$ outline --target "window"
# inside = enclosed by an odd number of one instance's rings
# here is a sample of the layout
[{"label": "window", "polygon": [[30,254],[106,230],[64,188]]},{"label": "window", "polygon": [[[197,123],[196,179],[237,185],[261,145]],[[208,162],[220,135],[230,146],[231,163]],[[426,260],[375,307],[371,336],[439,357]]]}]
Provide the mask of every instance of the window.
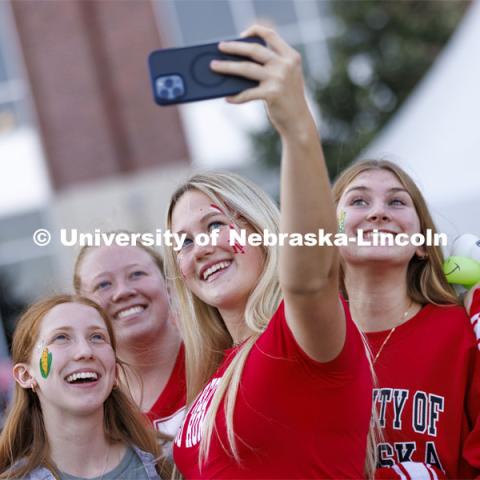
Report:
[{"label": "window", "polygon": [[[330,72],[330,62],[326,41],[335,33],[332,18],[329,12],[329,2],[325,0],[151,0],[156,14],[158,29],[165,42],[164,47],[180,47],[238,37],[240,33],[257,19],[266,20],[275,25],[285,39],[302,53],[307,77],[322,81],[328,80]],[[262,105],[256,101],[240,107],[226,104],[222,99],[212,101],[186,104],[179,107],[183,121],[184,130],[189,143],[193,163],[204,168],[230,168],[243,167],[254,160],[249,133],[264,127],[267,120]]]},{"label": "window", "polygon": [[12,293],[29,300],[45,289],[45,279],[53,276],[53,249],[40,249],[32,242],[32,233],[41,226],[48,225],[45,208],[50,190],[40,139],[32,119],[29,93],[21,63],[21,56],[10,2],[0,1],[0,275],[7,275],[12,284]]},{"label": "window", "polygon": [[327,39],[334,34],[330,15],[328,2],[324,0],[160,0],[152,0],[157,13],[160,31],[165,34],[169,47],[177,47],[235,37],[256,19],[268,21],[275,25],[288,42],[301,50],[304,55],[305,67],[309,74],[320,80],[324,79],[329,72],[330,62],[326,45]]},{"label": "window", "polygon": [[19,65],[15,60],[19,56],[15,50],[14,31],[13,33],[10,6],[8,2],[0,2],[0,134],[10,131],[26,122],[25,91],[24,83],[21,77]]}]

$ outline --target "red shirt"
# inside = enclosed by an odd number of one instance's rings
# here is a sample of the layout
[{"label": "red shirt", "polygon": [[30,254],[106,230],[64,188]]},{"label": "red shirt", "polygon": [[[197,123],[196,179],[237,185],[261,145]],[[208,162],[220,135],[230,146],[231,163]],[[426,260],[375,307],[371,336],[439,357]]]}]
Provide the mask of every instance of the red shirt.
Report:
[{"label": "red shirt", "polygon": [[170,436],[175,436],[184,418],[186,407],[186,385],[185,362],[185,355],[183,342],[180,346],[174,366],[169,379],[165,387],[148,413],[146,414],[156,429]]},{"label": "red shirt", "polygon": [[[380,467],[388,467],[400,462],[416,462],[428,464],[444,472],[448,478],[471,478],[480,472],[480,442],[472,440],[479,430],[475,425],[480,409],[479,354],[473,329],[464,309],[456,306],[441,307],[428,304],[413,318],[396,328],[381,352],[375,365],[379,388],[374,388],[374,399],[386,440],[378,446]],[[367,336],[374,356],[378,352],[387,335],[390,331],[368,333]]]},{"label": "red shirt", "polygon": [[258,339],[246,360],[236,401],[234,415],[234,426],[241,462],[237,463],[221,445],[228,445],[223,405],[222,401],[216,417],[216,430],[213,434],[209,456],[201,471],[198,466],[199,444],[203,421],[212,397],[225,370],[241,347],[226,350],[222,364],[188,411],[184,423],[175,440],[174,451],[175,463],[185,478],[205,479],[282,478],[358,478],[363,476],[367,435],[370,421],[372,381],[363,343],[347,311],[346,316],[346,337],[343,349],[334,360],[324,363],[314,361],[298,345],[286,322],[282,303],[263,334]]}]

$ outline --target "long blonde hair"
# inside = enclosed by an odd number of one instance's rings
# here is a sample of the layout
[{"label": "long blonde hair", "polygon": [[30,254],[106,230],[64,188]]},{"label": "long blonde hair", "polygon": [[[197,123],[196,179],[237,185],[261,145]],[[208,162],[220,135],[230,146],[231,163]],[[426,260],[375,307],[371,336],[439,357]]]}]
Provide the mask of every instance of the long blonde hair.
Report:
[{"label": "long blonde hair", "polygon": [[[32,390],[23,388],[16,384],[14,396],[0,439],[0,478],[21,478],[40,466],[46,467],[58,478],[58,472],[50,457],[49,446],[40,403],[37,396]],[[111,443],[121,442],[128,445],[134,445],[153,454],[157,459],[161,458],[161,451],[156,439],[156,433],[148,428],[148,422],[131,400],[121,389],[114,389],[104,403],[104,430],[107,440]],[[14,364],[30,362],[34,346],[37,342],[42,320],[49,311],[56,306],[67,303],[76,303],[92,307],[101,315],[108,331],[113,350],[115,351],[115,339],[111,322],[101,307],[88,298],[76,295],[57,295],[39,301],[28,308],[19,321],[14,333],[12,347],[12,359]],[[158,460],[158,469],[165,475],[170,475],[170,470],[163,460]]]},{"label": "long blonde hair", "polygon": [[[232,339],[217,309],[205,304],[188,289],[181,277],[173,249],[167,249],[164,256],[167,281],[172,284],[171,292],[175,292],[174,307],[178,312],[179,324],[186,348],[187,392],[187,403],[191,403],[202,390],[218,367],[223,357],[224,350],[232,345]],[[252,334],[243,345],[226,370],[214,395],[205,418],[200,446],[199,464],[200,468],[208,455],[217,412],[223,398],[226,420],[229,451],[236,461],[240,462],[233,426],[233,413],[241,376],[247,357],[259,336],[266,328],[281,300],[281,292],[277,276],[278,256],[278,247],[263,247],[265,255],[264,270],[248,300],[245,313],[245,321]],[[269,197],[257,186],[236,174],[228,173],[206,173],[195,175],[183,185],[173,194],[167,214],[166,228],[171,230],[173,210],[184,193],[192,190],[202,192],[232,217],[232,221],[245,221],[254,231],[262,234],[264,229],[278,234],[279,210]],[[367,469],[370,475],[372,462],[368,461]],[[374,451],[369,444],[369,456],[373,455]]]},{"label": "long blonde hair", "polygon": [[[223,357],[224,350],[232,345],[232,339],[217,309],[204,303],[187,288],[181,278],[173,249],[167,249],[164,256],[167,281],[171,283],[175,293],[174,308],[178,311],[179,325],[186,348],[187,403],[191,403],[204,387],[218,367]],[[238,462],[239,458],[233,431],[233,411],[241,374],[247,357],[255,341],[266,328],[281,300],[281,294],[276,271],[278,260],[278,249],[262,247],[265,255],[264,268],[257,284],[248,299],[245,310],[245,321],[252,334],[224,373],[222,380],[214,396],[204,424],[204,433],[200,445],[200,463],[207,457],[216,414],[222,399],[225,395],[225,405],[228,437],[230,450]],[[232,217],[232,222],[244,221],[250,225],[256,233],[263,233],[264,229],[278,233],[279,211],[272,201],[259,187],[234,173],[206,173],[195,175],[183,185],[173,194],[167,214],[167,228],[171,229],[172,215],[176,204],[186,191],[196,190],[203,193]]]},{"label": "long blonde hair", "polygon": [[[458,304],[458,299],[452,286],[447,282],[442,267],[444,259],[441,247],[427,244],[425,248],[426,254],[422,259],[416,255],[410,260],[407,271],[407,293],[410,299],[420,304],[432,303],[437,305]],[[411,197],[420,221],[420,233],[426,236],[428,229],[435,235],[437,231],[423,196],[415,183],[405,171],[395,164],[386,160],[365,160],[354,164],[342,172],[336,180],[332,189],[336,205],[349,184],[359,175],[367,171],[376,170],[386,170],[395,176]],[[348,299],[348,293],[345,287],[343,266],[340,270],[340,287],[343,295]]]}]

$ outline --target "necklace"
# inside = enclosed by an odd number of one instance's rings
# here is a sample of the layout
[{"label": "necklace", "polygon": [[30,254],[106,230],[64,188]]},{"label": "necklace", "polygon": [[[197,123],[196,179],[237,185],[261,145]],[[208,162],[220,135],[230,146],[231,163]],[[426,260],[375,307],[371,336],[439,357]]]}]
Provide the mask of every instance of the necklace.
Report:
[{"label": "necklace", "polygon": [[397,327],[398,326],[403,323],[409,314],[411,308],[413,304],[413,301],[411,301],[409,306],[407,310],[403,313],[401,320],[401,322],[397,325],[396,325],[391,329],[374,357],[372,364],[374,365],[378,359],[384,348],[395,331]]},{"label": "necklace", "polygon": [[248,336],[243,339],[237,342],[232,342],[232,347],[230,348],[236,348],[244,344],[250,337],[251,336]]}]

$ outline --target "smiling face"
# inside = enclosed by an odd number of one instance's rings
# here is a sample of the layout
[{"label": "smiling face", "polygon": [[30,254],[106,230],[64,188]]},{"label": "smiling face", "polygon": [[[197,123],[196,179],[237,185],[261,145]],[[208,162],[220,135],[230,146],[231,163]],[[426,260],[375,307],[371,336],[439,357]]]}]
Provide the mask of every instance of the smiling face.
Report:
[{"label": "smiling face", "polygon": [[[181,249],[177,254],[177,265],[187,287],[191,292],[208,305],[218,308],[221,314],[223,310],[243,310],[250,294],[255,287],[262,272],[265,258],[261,247],[230,245],[229,238],[231,229],[246,228],[248,234],[253,232],[252,228],[239,221],[232,222],[232,218],[219,207],[212,203],[211,199],[203,193],[195,190],[190,190],[182,195],[173,209],[171,231],[178,234],[185,233],[187,237]],[[194,240],[198,234],[210,234],[215,230],[218,234],[216,245],[199,246]]]},{"label": "smiling face", "polygon": [[133,246],[119,246],[113,245],[90,249],[86,254],[79,268],[79,274],[82,293],[100,304],[107,312],[112,321],[120,352],[129,342],[154,338],[160,334],[169,316],[169,309],[165,284],[163,276],[150,254],[141,248]]},{"label": "smiling face", "polygon": [[[365,240],[371,239],[371,231],[376,230],[393,234],[405,233],[409,236],[420,231],[420,221],[411,197],[394,174],[384,169],[372,169],[361,173],[348,184],[340,198],[337,208],[337,215],[343,217],[343,227],[348,237],[355,237],[359,229],[363,230]],[[373,261],[378,261],[399,264],[408,264],[415,253],[422,256],[423,252],[422,247],[409,246],[358,246],[349,242],[348,246],[340,247],[341,255],[347,264],[356,264]]]},{"label": "smiling face", "polygon": [[[51,418],[49,414],[55,412],[55,416],[65,413],[80,415],[103,411],[103,404],[110,394],[116,377],[116,360],[106,325],[99,312],[91,306],[77,303],[62,303],[52,308],[42,319],[38,337],[27,368],[30,375],[38,385],[36,389],[45,418]],[[42,354],[46,356],[47,352],[51,359],[50,367],[42,370],[41,362]]]}]

